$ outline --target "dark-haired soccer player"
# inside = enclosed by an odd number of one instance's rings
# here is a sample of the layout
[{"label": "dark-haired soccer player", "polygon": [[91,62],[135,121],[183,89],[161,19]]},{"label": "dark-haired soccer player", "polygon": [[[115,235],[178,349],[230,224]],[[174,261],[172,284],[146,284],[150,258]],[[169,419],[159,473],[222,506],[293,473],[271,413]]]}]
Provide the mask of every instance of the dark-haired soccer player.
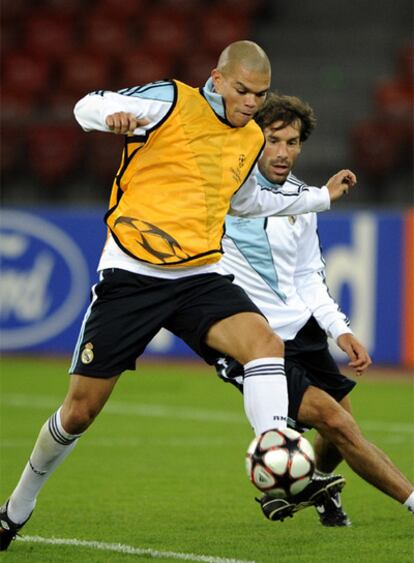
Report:
[{"label": "dark-haired soccer player", "polygon": [[[265,315],[274,331],[285,341],[285,366],[288,384],[289,406],[289,425],[295,428],[312,427],[318,430],[315,445],[318,473],[330,474],[344,458],[357,475],[414,511],[414,487],[383,452],[365,439],[352,415],[348,395],[356,383],[341,374],[328,349],[327,335],[332,337],[349,358],[351,366],[359,376],[367,369],[371,361],[366,349],[354,336],[344,315],[330,295],[325,280],[325,270],[318,237],[316,212],[301,215],[255,218],[228,217],[226,221],[226,234],[223,240],[224,256],[221,262],[225,273],[231,273]],[[278,194],[293,195],[308,188],[291,173],[301,150],[303,142],[307,140],[316,123],[312,107],[295,97],[271,94],[255,118],[265,133],[266,145],[258,164],[257,180],[262,191]],[[316,505],[322,525],[330,526],[346,526],[351,523],[342,509],[340,495],[332,490],[332,494],[322,495]],[[308,505],[300,495],[284,502],[265,495],[261,500],[263,512],[269,519],[281,519]],[[222,378],[233,383],[242,390],[246,382],[243,366],[229,359],[218,362],[218,372]]]}]

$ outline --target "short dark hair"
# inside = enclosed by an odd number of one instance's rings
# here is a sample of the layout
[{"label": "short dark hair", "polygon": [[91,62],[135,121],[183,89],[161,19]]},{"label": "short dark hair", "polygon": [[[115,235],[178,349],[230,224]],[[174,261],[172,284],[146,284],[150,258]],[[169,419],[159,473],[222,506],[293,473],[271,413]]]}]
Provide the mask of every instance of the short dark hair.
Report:
[{"label": "short dark hair", "polygon": [[269,93],[265,102],[255,116],[255,120],[262,130],[277,121],[282,121],[281,129],[291,124],[296,121],[300,121],[300,142],[306,141],[312,132],[316,124],[316,117],[314,111],[311,106],[297,97],[293,96],[283,95],[276,93]]}]

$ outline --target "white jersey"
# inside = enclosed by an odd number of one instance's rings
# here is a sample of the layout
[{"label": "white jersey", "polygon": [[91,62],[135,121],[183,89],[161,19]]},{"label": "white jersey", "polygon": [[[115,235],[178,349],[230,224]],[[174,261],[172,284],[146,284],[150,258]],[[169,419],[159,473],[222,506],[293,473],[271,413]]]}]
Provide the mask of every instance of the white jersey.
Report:
[{"label": "white jersey", "polygon": [[[235,275],[235,282],[243,288],[267,318],[273,330],[284,340],[293,339],[312,315],[327,334],[336,340],[339,335],[351,332],[346,318],[330,295],[325,282],[325,270],[317,230],[317,213],[302,214],[285,217],[251,218],[226,217],[226,233],[223,239],[224,256],[220,263],[224,273]],[[261,190],[277,192],[294,193],[305,186],[291,174],[283,185],[276,185],[271,183],[258,172],[257,180]]]},{"label": "white jersey", "polygon": [[[143,135],[163,119],[174,101],[174,87],[170,81],[159,81],[145,86],[123,89],[118,92],[96,91],[79,100],[74,109],[76,119],[85,131],[95,131],[110,132],[105,122],[106,116],[118,112],[131,112],[138,118],[146,118],[150,123],[135,130],[133,135]],[[261,190],[257,187],[255,168],[242,186],[233,196],[229,204],[229,214],[248,217],[265,217],[275,215],[288,215],[314,211],[323,211],[330,209],[330,195],[325,185],[320,188],[307,186],[297,187],[295,191],[289,193]],[[118,246],[111,235],[109,237],[98,266],[98,270],[109,268],[119,268],[140,274],[171,279],[192,275],[216,272],[220,271],[219,263],[196,267],[176,268],[155,266],[140,262],[124,253]],[[221,117],[225,118],[224,102],[221,96],[213,91],[211,78],[209,79],[203,90],[204,95],[214,111]]]}]

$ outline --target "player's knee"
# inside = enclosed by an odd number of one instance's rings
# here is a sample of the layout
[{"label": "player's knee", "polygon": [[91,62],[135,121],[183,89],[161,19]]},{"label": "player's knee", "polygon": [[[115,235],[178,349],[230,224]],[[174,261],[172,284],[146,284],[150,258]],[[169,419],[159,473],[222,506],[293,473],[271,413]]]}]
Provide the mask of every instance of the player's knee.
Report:
[{"label": "player's knee", "polygon": [[320,414],[321,420],[325,430],[324,434],[328,434],[333,443],[340,446],[344,444],[357,442],[360,433],[357,425],[351,414],[346,411],[338,405],[338,408],[331,408],[321,412]]},{"label": "player's knee", "polygon": [[78,434],[83,432],[91,425],[100,410],[92,404],[88,403],[87,401],[77,400],[63,406],[61,414],[62,424],[63,428],[70,434]]},{"label": "player's knee", "polygon": [[274,350],[274,354],[278,356],[283,357],[285,348],[283,340],[276,334],[272,332],[271,336],[269,336],[269,340],[268,344],[270,348],[269,347],[269,352],[273,350]]},{"label": "player's knee", "polygon": [[281,338],[272,331],[269,326],[269,330],[264,331],[256,335],[252,343],[249,347],[248,353],[251,357],[247,361],[263,357],[284,357],[284,344]]}]

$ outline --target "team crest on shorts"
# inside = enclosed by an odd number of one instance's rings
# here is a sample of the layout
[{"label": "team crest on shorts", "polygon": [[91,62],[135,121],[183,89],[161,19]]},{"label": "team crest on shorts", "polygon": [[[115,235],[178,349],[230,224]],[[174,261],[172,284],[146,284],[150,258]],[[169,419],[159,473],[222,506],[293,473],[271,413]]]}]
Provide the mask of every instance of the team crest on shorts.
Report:
[{"label": "team crest on shorts", "polygon": [[297,217],[292,215],[290,215],[289,217],[288,215],[288,220],[291,225],[294,225],[296,221]]},{"label": "team crest on shorts", "polygon": [[89,364],[93,361],[94,357],[93,348],[93,344],[89,341],[85,346],[81,354],[81,362],[84,364]]}]

